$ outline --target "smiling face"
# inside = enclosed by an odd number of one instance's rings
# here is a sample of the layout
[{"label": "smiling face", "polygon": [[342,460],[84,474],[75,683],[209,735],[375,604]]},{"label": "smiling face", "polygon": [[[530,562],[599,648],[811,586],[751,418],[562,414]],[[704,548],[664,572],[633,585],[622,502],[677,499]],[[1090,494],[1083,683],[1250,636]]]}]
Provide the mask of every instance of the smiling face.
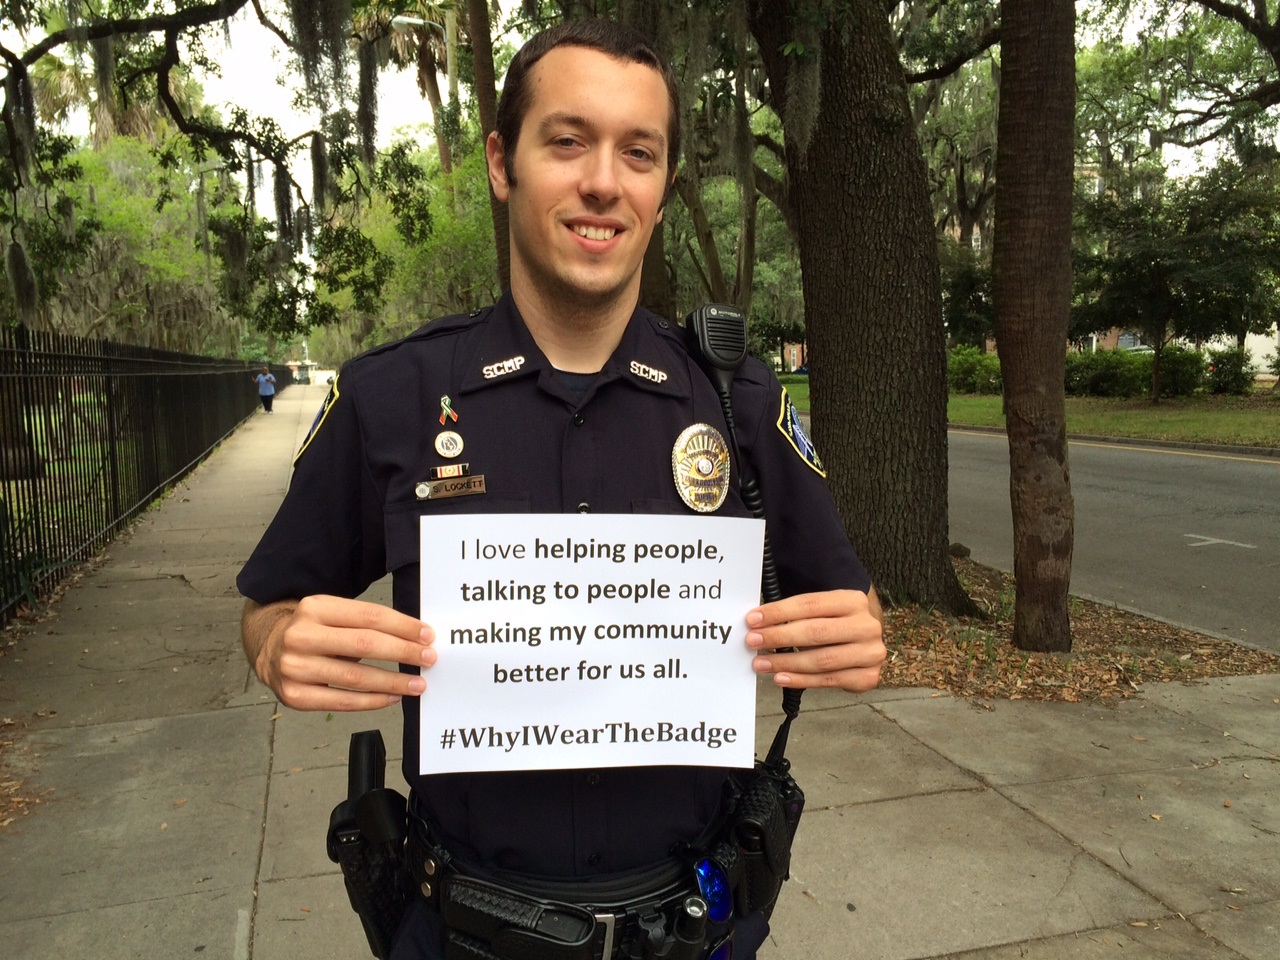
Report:
[{"label": "smiling face", "polygon": [[560,46],[547,53],[530,69],[531,102],[522,122],[510,183],[505,172],[503,143],[494,133],[487,146],[490,179],[497,197],[509,205],[512,292],[523,311],[536,304],[550,315],[631,312],[638,299],[642,259],[653,229],[661,219],[661,206],[670,175],[667,164],[668,92],[662,76],[649,66],[617,59],[586,47]]}]

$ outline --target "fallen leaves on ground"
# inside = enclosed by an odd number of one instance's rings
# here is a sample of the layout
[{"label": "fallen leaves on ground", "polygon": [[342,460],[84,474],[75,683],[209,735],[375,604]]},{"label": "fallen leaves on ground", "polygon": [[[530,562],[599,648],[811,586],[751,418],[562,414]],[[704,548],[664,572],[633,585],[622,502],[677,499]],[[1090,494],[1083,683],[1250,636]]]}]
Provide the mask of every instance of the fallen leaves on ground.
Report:
[{"label": "fallen leaves on ground", "polygon": [[15,750],[22,749],[16,744],[28,724],[8,717],[0,719],[0,829],[6,828],[20,818],[25,816],[49,794],[48,790],[38,791],[11,770]]},{"label": "fallen leaves on ground", "polygon": [[1134,696],[1141,684],[1192,680],[1213,677],[1280,673],[1280,657],[1189,631],[1105,605],[1075,598],[1070,599],[1073,644],[1071,653],[1036,653],[1018,650],[1011,642],[1015,590],[1012,576],[965,559],[955,559],[956,569],[967,592],[989,617],[959,617],[907,604],[886,611],[885,634],[888,656],[880,685],[888,687],[929,687],[972,698],[1078,701],[1118,699]]}]

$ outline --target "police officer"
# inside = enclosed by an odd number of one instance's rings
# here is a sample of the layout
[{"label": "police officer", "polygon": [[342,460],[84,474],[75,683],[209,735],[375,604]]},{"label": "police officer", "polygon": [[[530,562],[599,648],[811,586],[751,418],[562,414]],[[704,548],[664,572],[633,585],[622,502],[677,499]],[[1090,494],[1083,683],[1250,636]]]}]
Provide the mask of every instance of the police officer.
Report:
[{"label": "police officer", "polygon": [[[637,307],[643,255],[672,185],[679,146],[679,113],[672,74],[645,39],[616,24],[586,19],[557,26],[528,41],[509,68],[495,132],[486,143],[490,184],[510,213],[511,288],[496,305],[471,316],[448,317],[345,364],[298,458],[288,496],[237,582],[247,599],[242,628],[245,649],[260,678],[291,708],[314,710],[372,710],[403,702],[405,770],[414,809],[455,862],[514,876],[598,879],[642,871],[668,857],[675,843],[694,841],[716,815],[725,769],[665,767],[421,776],[417,772],[419,713],[432,707],[426,678],[438,656],[429,611],[419,620],[419,566],[448,561],[419,553],[419,516],[430,513],[686,513],[700,509],[672,461],[728,432],[715,391],[686,349],[681,330]],[[751,359],[736,378],[733,393],[742,461],[732,471],[757,478],[785,599],[744,612],[755,670],[783,688],[836,687],[858,692],[875,686],[885,653],[875,592],[842,529],[815,452],[785,391],[765,365]],[[410,908],[392,956],[403,959],[442,956],[443,923],[437,911],[424,901]],[[391,571],[394,609],[350,599]],[[719,515],[749,516],[735,484],[728,484]],[[738,942],[737,960],[751,956],[765,926]],[[315,532],[302,547],[293,532],[302,526]],[[398,663],[399,673],[372,665],[369,660]]]}]

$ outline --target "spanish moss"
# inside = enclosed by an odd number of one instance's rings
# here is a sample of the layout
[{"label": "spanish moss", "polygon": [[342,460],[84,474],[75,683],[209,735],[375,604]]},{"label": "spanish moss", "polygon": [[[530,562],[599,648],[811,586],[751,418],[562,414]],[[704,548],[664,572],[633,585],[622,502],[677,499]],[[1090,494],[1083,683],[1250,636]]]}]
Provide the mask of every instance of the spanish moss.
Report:
[{"label": "spanish moss", "polygon": [[93,62],[95,90],[99,103],[108,106],[114,102],[115,70],[115,54],[113,38],[109,36],[90,40],[90,49]]},{"label": "spanish moss", "polygon": [[228,294],[232,302],[242,302],[246,298],[249,286],[248,279],[248,260],[249,244],[247,236],[238,229],[231,229],[224,238],[226,256],[225,260]]},{"label": "spanish moss", "polygon": [[25,324],[30,325],[34,320],[39,301],[38,281],[32,269],[24,247],[18,239],[14,238],[7,248],[5,258],[5,268],[7,277],[20,317]]},{"label": "spanish moss", "polygon": [[312,172],[312,203],[318,213],[323,214],[331,187],[329,182],[330,174],[328,151],[328,146],[323,135],[317,132],[312,134],[310,148]]},{"label": "spanish moss", "polygon": [[293,216],[291,184],[287,169],[282,165],[277,164],[274,168],[274,194],[277,234],[278,239],[285,242],[291,242],[293,230],[292,222]]},{"label": "spanish moss", "polygon": [[55,203],[54,208],[60,219],[60,229],[63,236],[69,240],[74,239],[76,228],[75,203],[71,197],[65,194],[61,194]]},{"label": "spanish moss", "polygon": [[256,216],[256,192],[257,170],[252,146],[246,145],[246,163],[245,167],[246,177],[246,184],[245,205],[247,213],[251,216]]},{"label": "spanish moss", "polygon": [[319,0],[310,4],[314,16],[320,21],[319,27],[325,52],[329,59],[332,73],[334,88],[340,95],[346,87],[346,66],[352,15],[352,0]]},{"label": "spanish moss", "polygon": [[291,22],[293,26],[295,49],[299,58],[306,87],[315,92],[323,105],[326,101],[320,80],[325,57],[320,26],[320,18],[314,8],[323,4],[314,4],[305,0],[290,0],[289,5]]},{"label": "spanish moss", "polygon": [[821,55],[819,31],[813,23],[802,20],[797,25],[795,37],[802,49],[791,57],[788,73],[786,102],[783,114],[783,129],[787,141],[795,150],[802,166],[815,127],[820,107],[821,87]]},{"label": "spanish moss", "polygon": [[374,45],[361,38],[358,45],[359,63],[359,84],[356,120],[359,136],[361,158],[371,170],[376,158],[377,84],[377,59]]},{"label": "spanish moss", "polygon": [[34,159],[37,134],[36,115],[31,84],[25,65],[13,64],[6,80],[5,118],[10,123],[13,136],[13,158],[18,178],[21,182],[29,182],[28,172]]}]

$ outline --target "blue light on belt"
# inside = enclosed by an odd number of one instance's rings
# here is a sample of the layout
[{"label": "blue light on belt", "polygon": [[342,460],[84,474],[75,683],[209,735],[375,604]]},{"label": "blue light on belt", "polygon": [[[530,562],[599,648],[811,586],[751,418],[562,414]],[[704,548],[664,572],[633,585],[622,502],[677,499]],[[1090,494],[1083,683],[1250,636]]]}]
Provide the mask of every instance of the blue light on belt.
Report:
[{"label": "blue light on belt", "polygon": [[[728,919],[732,911],[732,892],[729,886],[728,879],[723,869],[710,858],[704,858],[695,864],[695,872],[700,893],[709,906],[708,917],[714,923],[723,923]],[[726,955],[722,957],[717,956],[715,960],[728,960]]]}]

